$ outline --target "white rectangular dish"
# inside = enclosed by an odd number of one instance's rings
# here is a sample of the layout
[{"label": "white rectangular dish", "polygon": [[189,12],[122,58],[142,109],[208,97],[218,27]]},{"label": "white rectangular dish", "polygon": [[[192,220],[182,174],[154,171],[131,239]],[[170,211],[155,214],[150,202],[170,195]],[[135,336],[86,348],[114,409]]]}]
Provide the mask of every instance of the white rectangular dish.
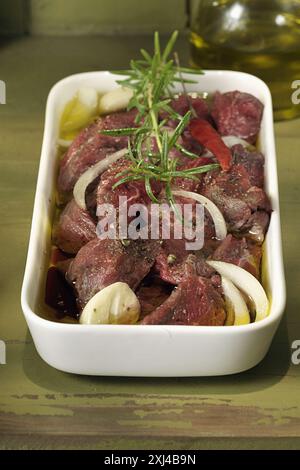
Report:
[{"label": "white rectangular dish", "polygon": [[56,84],[50,92],[47,103],[44,135],[27,260],[21,296],[22,308],[38,353],[48,364],[60,370],[73,373],[93,375],[170,377],[175,376],[207,376],[233,374],[251,368],[263,359],[268,350],[283,313],[285,302],[285,286],[282,257],[278,192],[271,95],[266,84],[256,77],[239,72],[225,71],[207,71],[204,75],[195,76],[199,83],[187,86],[188,91],[224,92],[238,90],[251,93],[264,103],[264,111],[260,135],[260,148],[265,156],[265,189],[271,200],[273,210],[264,252],[267,276],[265,284],[271,303],[269,316],[259,322],[241,326],[227,326],[95,325],[83,325],[59,323],[44,319],[41,315],[45,285],[45,274],[48,267],[51,244],[51,228],[54,214],[57,168],[57,145],[59,117],[64,106],[82,86],[95,87],[101,94],[116,87],[115,79],[121,77],[105,72],[88,72],[67,77]]}]

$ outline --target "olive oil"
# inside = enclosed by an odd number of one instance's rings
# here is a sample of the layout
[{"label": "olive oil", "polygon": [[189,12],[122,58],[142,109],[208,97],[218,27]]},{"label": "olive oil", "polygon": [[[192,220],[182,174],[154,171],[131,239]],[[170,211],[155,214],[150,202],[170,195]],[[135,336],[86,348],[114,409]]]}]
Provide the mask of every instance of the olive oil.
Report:
[{"label": "olive oil", "polygon": [[200,4],[198,15],[195,19],[190,36],[191,54],[191,66],[212,69],[228,69],[251,73],[259,77],[269,85],[272,94],[276,119],[285,119],[300,116],[300,104],[292,103],[293,82],[300,79],[300,1],[266,0],[246,0],[237,2],[232,0],[219,0],[209,1],[203,0]]}]

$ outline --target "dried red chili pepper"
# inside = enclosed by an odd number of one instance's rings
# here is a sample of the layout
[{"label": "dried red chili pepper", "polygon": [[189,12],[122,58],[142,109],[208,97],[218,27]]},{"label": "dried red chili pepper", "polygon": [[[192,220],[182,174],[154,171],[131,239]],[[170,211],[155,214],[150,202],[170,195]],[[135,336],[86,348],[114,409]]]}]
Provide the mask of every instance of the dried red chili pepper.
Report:
[{"label": "dried red chili pepper", "polygon": [[203,119],[193,119],[189,125],[189,129],[192,136],[195,140],[212,152],[219,162],[223,170],[227,170],[230,168],[232,155],[228,147],[226,146],[221,137],[218,133],[212,126],[209,122]]}]

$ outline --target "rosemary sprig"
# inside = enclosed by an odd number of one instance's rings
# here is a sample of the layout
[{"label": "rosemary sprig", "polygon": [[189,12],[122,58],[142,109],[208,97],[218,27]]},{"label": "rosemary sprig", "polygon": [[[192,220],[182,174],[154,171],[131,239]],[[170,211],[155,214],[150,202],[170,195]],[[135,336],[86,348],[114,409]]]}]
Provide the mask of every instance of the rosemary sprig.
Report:
[{"label": "rosemary sprig", "polygon": [[[147,194],[152,201],[158,202],[151,185],[151,181],[158,181],[164,185],[166,198],[174,209],[175,204],[172,192],[172,186],[174,178],[183,178],[198,179],[197,175],[219,167],[219,164],[211,164],[188,169],[180,169],[179,159],[171,155],[170,151],[176,149],[189,158],[199,158],[196,154],[187,150],[180,144],[179,139],[190,121],[193,111],[192,109],[182,116],[175,112],[170,105],[173,90],[176,82],[180,82],[185,93],[185,83],[197,83],[194,81],[183,77],[182,73],[203,73],[198,70],[190,69],[180,66],[177,54],[170,59],[178,34],[176,30],[171,36],[164,50],[161,49],[158,31],[154,35],[154,52],[152,56],[145,50],[141,48],[142,59],[130,61],[130,70],[113,71],[118,74],[127,76],[123,79],[117,80],[118,83],[133,90],[133,96],[129,102],[128,109],[137,108],[137,115],[135,120],[137,127],[100,131],[111,136],[120,136],[125,135],[130,136],[127,156],[131,164],[126,170],[118,174],[118,181],[114,184],[113,189],[123,184],[133,181],[143,180]],[[171,133],[165,126],[169,118],[178,121],[177,127]]]}]

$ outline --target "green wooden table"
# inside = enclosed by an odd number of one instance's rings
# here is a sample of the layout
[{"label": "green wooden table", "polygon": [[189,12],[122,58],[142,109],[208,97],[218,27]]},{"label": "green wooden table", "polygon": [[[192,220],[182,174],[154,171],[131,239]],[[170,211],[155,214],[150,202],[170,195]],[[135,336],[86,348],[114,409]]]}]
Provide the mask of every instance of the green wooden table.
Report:
[{"label": "green wooden table", "polygon": [[[276,128],[283,234],[284,255],[288,292],[286,313],[268,355],[260,365],[245,373],[229,377],[164,379],[85,377],[64,374],[49,367],[37,355],[22,315],[20,304],[20,292],[27,248],[42,136],[45,103],[49,89],[57,80],[72,73],[101,69],[126,67],[129,58],[136,55],[138,46],[149,47],[151,39],[147,37],[133,38],[30,38],[1,41],[0,46],[0,78],[7,83],[7,105],[0,105],[0,149],[1,161],[0,210],[1,232],[0,255],[0,339],[5,340],[7,347],[7,365],[0,365],[0,448],[112,448],[116,449],[153,448],[171,449],[222,448],[300,448],[300,366],[291,365],[291,344],[294,339],[300,339],[300,275],[299,268],[300,196],[299,173],[300,121],[277,123]],[[187,59],[188,55],[186,42],[183,38],[179,44],[180,56]]]}]

